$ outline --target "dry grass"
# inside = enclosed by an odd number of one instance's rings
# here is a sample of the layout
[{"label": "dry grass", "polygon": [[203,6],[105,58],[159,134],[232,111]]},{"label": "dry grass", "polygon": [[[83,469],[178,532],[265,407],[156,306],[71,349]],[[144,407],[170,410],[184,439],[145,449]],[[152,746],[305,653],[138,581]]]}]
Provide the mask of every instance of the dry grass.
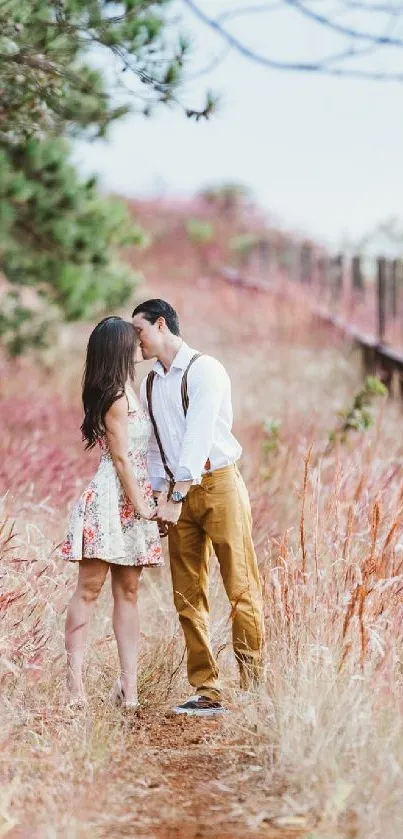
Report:
[{"label": "dry grass", "polygon": [[[174,613],[167,569],[144,575],[141,603],[143,617],[141,692],[144,710],[138,722],[115,711],[107,699],[118,666],[111,627],[109,592],[105,590],[93,625],[87,663],[88,711],[73,714],[64,703],[63,620],[76,570],[55,560],[54,548],[63,536],[68,507],[94,466],[80,450],[78,397],[65,355],[63,375],[44,374],[27,364],[4,368],[9,382],[2,387],[1,492],[6,492],[1,533],[0,661],[2,737],[0,835],[54,837],[115,836],[157,836],[160,823],[186,825],[186,796],[191,800],[194,791],[177,787],[195,762],[216,773],[221,793],[205,788],[207,837],[218,823],[221,800],[225,819],[249,832],[275,823],[301,829],[310,839],[400,837],[402,817],[402,708],[401,679],[403,560],[403,487],[401,477],[400,405],[377,403],[375,427],[341,445],[328,446],[328,433],[337,425],[337,411],[348,403],[359,384],[358,360],[342,351],[333,337],[316,330],[302,313],[260,294],[250,296],[215,281],[191,289],[184,281],[170,288],[170,297],[183,316],[188,341],[219,356],[227,366],[234,382],[237,431],[245,447],[242,468],[251,490],[256,537],[265,590],[267,638],[266,677],[260,695],[247,698],[222,727],[190,737],[189,729],[172,730],[162,714],[186,687],[182,662],[183,644]],[[223,667],[228,697],[237,700],[227,607],[214,565],[212,592],[213,643]],[[280,422],[274,446],[264,453],[262,423],[267,416]],[[154,275],[154,292],[167,296],[167,286]],[[227,798],[236,790],[238,810]]]},{"label": "dry grass", "polygon": [[300,519],[267,554],[264,569],[268,634],[266,665],[267,684],[259,699],[259,713],[252,709],[252,742],[265,743],[269,760],[268,785],[272,770],[294,785],[294,792],[285,810],[293,815],[309,814],[315,836],[395,837],[400,836],[402,788],[401,650],[402,646],[402,486],[395,472],[396,456],[379,429],[368,441],[359,443],[353,451],[336,452],[325,460],[311,454],[312,465],[307,464],[305,481],[300,463],[301,484]]}]

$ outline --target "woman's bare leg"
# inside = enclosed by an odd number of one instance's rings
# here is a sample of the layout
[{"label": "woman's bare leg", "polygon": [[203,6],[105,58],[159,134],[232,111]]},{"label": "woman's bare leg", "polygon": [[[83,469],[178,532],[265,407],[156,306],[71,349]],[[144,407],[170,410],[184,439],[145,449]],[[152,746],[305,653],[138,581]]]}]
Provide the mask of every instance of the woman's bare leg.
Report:
[{"label": "woman's bare leg", "polygon": [[79,563],[79,570],[77,586],[67,610],[65,633],[65,644],[67,655],[67,688],[72,699],[81,699],[85,697],[82,679],[82,670],[89,622],[97,600],[109,569],[108,563],[99,559],[82,559]]},{"label": "woman's bare leg", "polygon": [[111,565],[112,581],[112,590],[114,602],[113,615],[113,627],[116,638],[121,668],[121,683],[126,702],[137,702],[137,668],[140,630],[138,604],[138,588],[142,568],[126,566]]}]

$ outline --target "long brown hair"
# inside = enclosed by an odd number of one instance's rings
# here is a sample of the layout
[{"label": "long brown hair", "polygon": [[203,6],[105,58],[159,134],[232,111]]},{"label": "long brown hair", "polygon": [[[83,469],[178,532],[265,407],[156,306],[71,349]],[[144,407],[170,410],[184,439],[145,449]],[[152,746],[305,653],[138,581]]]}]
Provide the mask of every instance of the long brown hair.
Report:
[{"label": "long brown hair", "polygon": [[83,438],[86,442],[86,448],[92,448],[105,432],[105,415],[114,402],[123,395],[127,379],[134,377],[134,356],[137,338],[133,325],[119,317],[107,317],[97,324],[90,336],[87,347],[87,353],[82,385],[82,398],[85,416],[81,428]]}]

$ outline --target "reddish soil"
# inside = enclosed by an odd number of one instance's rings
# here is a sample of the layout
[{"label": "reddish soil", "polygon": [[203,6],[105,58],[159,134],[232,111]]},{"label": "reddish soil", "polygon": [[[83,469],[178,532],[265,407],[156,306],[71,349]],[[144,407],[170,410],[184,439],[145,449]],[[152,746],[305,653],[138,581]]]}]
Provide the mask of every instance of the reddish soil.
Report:
[{"label": "reddish soil", "polygon": [[[146,839],[243,839],[248,836],[257,839],[295,839],[303,836],[302,830],[288,832],[274,827],[270,820],[278,813],[282,789],[269,786],[268,773],[262,765],[262,757],[246,746],[242,746],[229,729],[228,721],[191,719],[143,712],[131,722],[127,720],[124,724],[132,727],[128,737],[133,739],[133,761],[117,757],[114,767],[109,767],[104,779],[98,777],[96,811],[108,814],[107,823],[102,828],[96,814],[93,822],[87,811],[86,816],[95,829],[93,835],[105,837]],[[125,823],[121,824],[122,800],[117,800],[111,786],[111,772],[118,780],[124,790],[124,811],[128,814]],[[94,799],[88,803],[90,811],[94,806]],[[273,808],[273,799],[277,794],[278,798]],[[118,819],[114,823],[114,810]]]},{"label": "reddish soil", "polygon": [[[189,719],[148,711],[135,715],[122,712],[122,733],[127,747],[123,753],[118,747],[77,801],[75,809],[74,839],[204,839],[301,839],[309,834],[307,830],[286,830],[274,827],[276,815],[281,815],[281,798],[284,788],[274,782],[264,765],[264,752],[241,743],[229,724],[229,716],[224,720]],[[49,826],[29,827],[28,821],[6,833],[9,839],[46,839]],[[58,836],[68,836],[62,829]]]}]

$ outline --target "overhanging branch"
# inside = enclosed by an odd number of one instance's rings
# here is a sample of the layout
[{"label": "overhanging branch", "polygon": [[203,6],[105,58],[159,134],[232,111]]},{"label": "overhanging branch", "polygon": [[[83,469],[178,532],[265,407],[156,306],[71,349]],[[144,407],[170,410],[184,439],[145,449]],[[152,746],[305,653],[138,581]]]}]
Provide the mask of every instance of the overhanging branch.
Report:
[{"label": "overhanging branch", "polygon": [[[332,6],[332,12],[327,15],[313,7],[309,0],[275,0],[270,3],[243,5],[224,12],[215,18],[210,17],[196,0],[182,0],[188,9],[205,25],[211,29],[231,48],[250,60],[271,70],[317,74],[342,78],[351,78],[378,81],[403,81],[403,67],[390,70],[384,70],[363,66],[357,66],[357,60],[388,49],[403,50],[403,38],[390,32],[391,21],[394,29],[399,20],[399,15],[403,19],[403,4],[387,3],[367,4],[359,0],[338,0],[338,7]],[[337,52],[310,60],[282,60],[260,52],[252,48],[228,28],[228,24],[237,17],[280,11],[281,9],[295,12],[298,17],[304,17],[313,24],[326,29],[337,38],[343,39],[345,46]],[[364,26],[355,26],[339,20],[340,15],[345,15],[351,12],[365,12],[368,24],[368,14],[373,14],[377,21],[379,32],[369,30]],[[387,18],[379,24],[380,14]]]},{"label": "overhanging branch", "polygon": [[375,34],[358,29],[354,27],[349,27],[338,23],[333,19],[317,12],[305,5],[299,0],[284,0],[285,4],[299,12],[302,15],[336,33],[345,36],[354,40],[369,42],[380,46],[403,47],[403,39],[390,36],[386,34]]}]

